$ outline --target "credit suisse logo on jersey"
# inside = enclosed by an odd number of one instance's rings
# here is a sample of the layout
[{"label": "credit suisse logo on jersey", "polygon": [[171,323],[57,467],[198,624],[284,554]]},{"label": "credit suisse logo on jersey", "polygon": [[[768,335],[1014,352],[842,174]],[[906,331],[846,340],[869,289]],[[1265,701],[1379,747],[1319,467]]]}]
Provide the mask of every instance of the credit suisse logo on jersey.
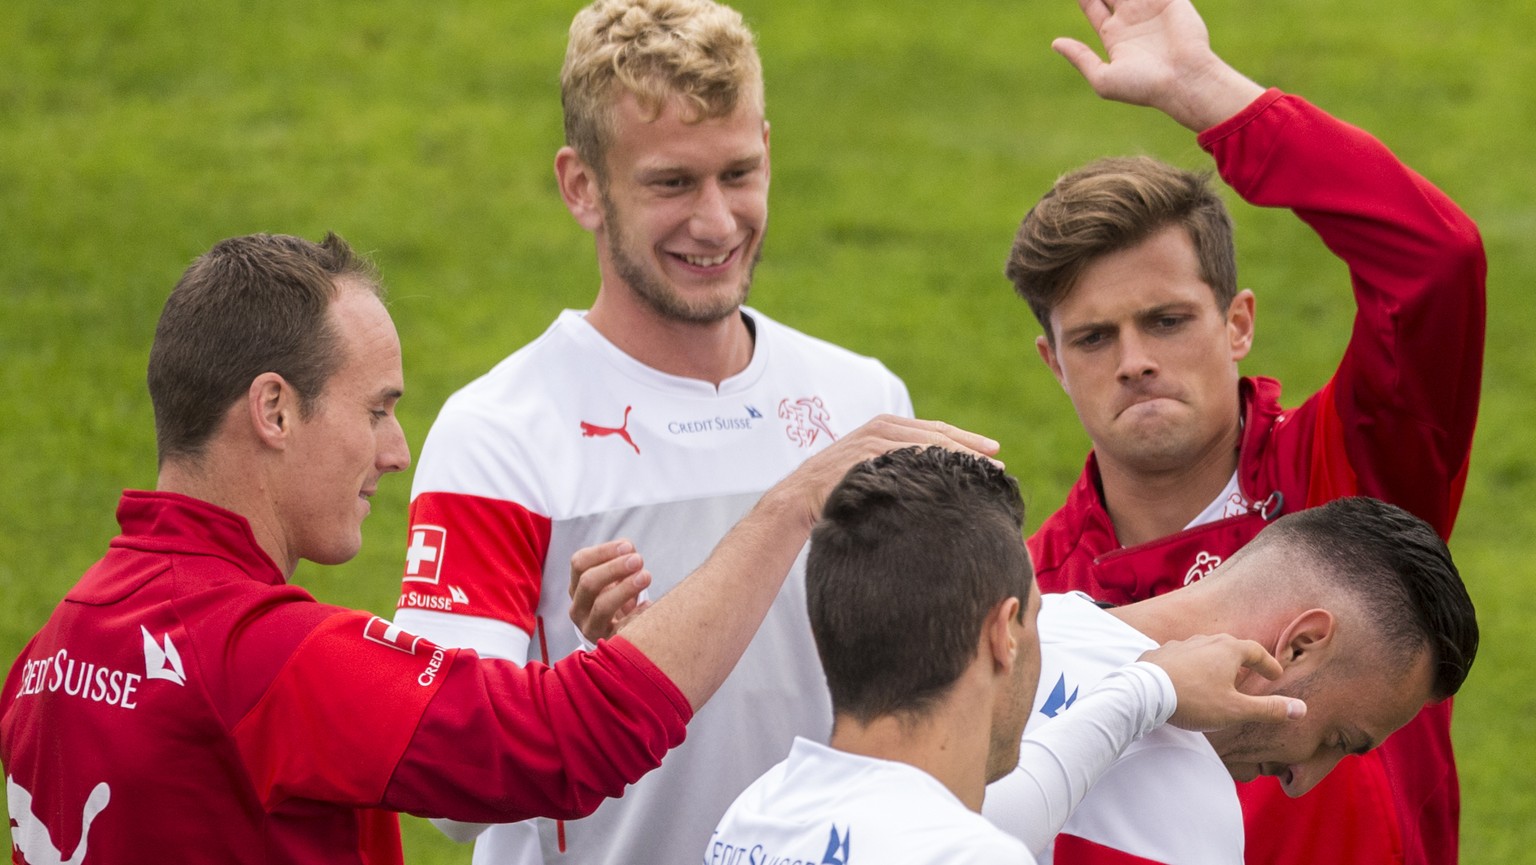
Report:
[{"label": "credit suisse logo on jersey", "polygon": [[[819,441],[832,442],[838,439],[831,426],[832,414],[819,394],[795,398],[785,397],[778,402],[775,414],[783,422],[786,437],[801,448],[810,448]],[[666,432],[673,436],[715,435],[750,432],[768,418],[756,405],[746,403],[739,414],[714,413],[707,415],[670,419],[665,424]],[[621,420],[617,425],[581,420],[579,427],[582,438],[613,439],[629,447],[637,456],[643,452],[629,429],[634,406],[626,405],[622,411]]]},{"label": "credit suisse logo on jersey", "polygon": [[850,854],[851,825],[845,824],[840,828],[834,821],[830,827],[829,837],[824,851],[818,860],[814,851],[796,851],[772,849],[760,842],[745,842],[723,839],[718,828],[714,833],[704,859],[705,865],[852,865]]},{"label": "credit suisse logo on jersey", "polygon": [[[435,588],[407,589],[402,592],[397,602],[397,608],[410,608],[451,612],[457,604],[469,604],[468,594],[456,585],[441,585],[441,568],[448,545],[449,530],[442,526],[419,523],[410,527],[403,584],[422,583]],[[442,594],[446,587],[447,597]]]},{"label": "credit suisse logo on jersey", "polygon": [[710,433],[723,433],[749,431],[753,428],[755,423],[764,419],[762,412],[752,405],[745,403],[743,414],[729,416],[718,414],[711,416],[672,420],[667,423],[667,431],[673,435],[692,435]]},{"label": "credit suisse logo on jersey", "polygon": [[141,624],[140,631],[145,662],[145,673],[130,672],[73,656],[67,646],[48,656],[25,662],[22,669],[22,682],[15,699],[47,693],[59,693],[84,700],[131,710],[137,708],[137,693],[146,680],[163,680],[184,688],[188,676],[178,651],[168,632],[157,639]]},{"label": "credit suisse logo on jersey", "polygon": [[429,662],[417,678],[417,684],[423,687],[430,686],[442,669],[446,656],[444,649],[424,638],[417,636],[378,616],[374,616],[364,625],[363,636],[366,640],[412,656],[427,654]]}]

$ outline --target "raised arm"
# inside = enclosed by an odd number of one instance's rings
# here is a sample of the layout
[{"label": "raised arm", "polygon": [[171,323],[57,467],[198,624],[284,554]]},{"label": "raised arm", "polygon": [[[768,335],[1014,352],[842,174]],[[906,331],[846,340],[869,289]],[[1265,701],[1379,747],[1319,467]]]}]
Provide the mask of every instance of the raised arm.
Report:
[{"label": "raised arm", "polygon": [[1211,50],[1206,26],[1189,0],[1079,0],[1079,4],[1107,54],[1107,61],[1085,43],[1068,37],[1054,40],[1051,48],[1070,61],[1101,98],[1158,109],[1194,132],[1200,132],[1238,113],[1265,90],[1230,66]]}]

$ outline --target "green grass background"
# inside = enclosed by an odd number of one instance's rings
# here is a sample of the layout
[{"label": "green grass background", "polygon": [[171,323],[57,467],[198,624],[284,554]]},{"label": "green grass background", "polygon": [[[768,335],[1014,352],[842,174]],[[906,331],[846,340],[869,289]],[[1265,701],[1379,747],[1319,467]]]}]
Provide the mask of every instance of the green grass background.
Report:
[{"label": "green grass background", "polygon": [[[480,0],[223,3],[12,0],[0,14],[0,503],[0,655],[8,662],[112,535],[117,491],[154,484],[153,422],[142,380],[152,329],[165,295],[187,262],[222,237],[262,230],[317,237],[333,228],[378,259],[404,343],[409,394],[399,408],[414,452],[447,395],[543,329],[561,308],[587,306],[596,287],[591,243],[558,203],[550,164],[561,137],[556,78],[573,3]],[[1047,46],[1054,35],[1090,36],[1072,2],[742,1],[765,55],[773,136],[772,231],[751,302],[785,322],[881,358],[909,384],[919,412],[994,435],[1027,491],[1031,529],[1063,499],[1088,446],[1068,403],[1033,352],[1036,325],[999,275],[1016,221],[1056,175],[1095,156],[1143,151],[1191,168],[1209,165],[1189,134],[1152,111],[1102,103]],[[1453,545],[1482,616],[1483,655],[1458,702],[1455,731],[1463,777],[1465,862],[1536,863],[1536,790],[1529,764],[1536,738],[1536,650],[1527,635],[1536,614],[1526,563],[1536,527],[1536,467],[1529,442],[1536,218],[1536,29],[1526,1],[1210,0],[1202,8],[1218,51],[1259,82],[1293,91],[1374,132],[1461,203],[1480,224],[1488,247],[1490,322],[1482,415],[1468,490]],[[1289,214],[1236,206],[1241,283],[1258,291],[1260,337],[1245,370],[1281,376],[1294,403],[1326,380],[1341,352],[1352,314],[1343,268]],[[366,529],[365,554],[343,567],[302,566],[297,579],[324,600],[388,612],[397,593],[409,477],[386,480]],[[467,863],[470,855],[418,821],[405,821],[410,861]]]}]

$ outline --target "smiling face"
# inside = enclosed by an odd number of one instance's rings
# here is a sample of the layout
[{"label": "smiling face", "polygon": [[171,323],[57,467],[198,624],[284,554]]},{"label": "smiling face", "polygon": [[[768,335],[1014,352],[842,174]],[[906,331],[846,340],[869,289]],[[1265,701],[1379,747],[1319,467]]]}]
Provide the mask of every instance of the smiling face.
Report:
[{"label": "smiling face", "polygon": [[599,204],[592,227],[597,232],[604,293],[618,293],[665,320],[710,324],[733,314],[746,299],[766,228],[769,179],[768,132],[760,107],[744,99],[729,116],[687,123],[680,99],[668,99],[659,115],[649,120],[634,97],[626,93],[614,107],[614,134],[603,180],[593,179]]},{"label": "smiling face", "polygon": [[393,324],[380,299],[365,289],[343,286],[327,313],[343,347],[343,361],[314,401],[308,417],[299,417],[294,423],[285,464],[286,475],[278,484],[291,560],[302,558],[323,564],[337,564],[354,557],[361,547],[361,525],[370,510],[369,501],[384,474],[404,470],[410,463],[409,450],[394,410],[404,388],[400,344]]},{"label": "smiling face", "polygon": [[1328,663],[1299,678],[1288,674],[1267,692],[1303,698],[1309,707],[1302,721],[1277,724],[1254,723],[1205,734],[1234,779],[1247,782],[1261,775],[1276,776],[1289,796],[1299,796],[1316,786],[1345,756],[1363,754],[1380,745],[1388,735],[1406,724],[1432,699],[1429,652],[1420,652],[1404,670],[1400,664],[1358,662],[1350,665],[1351,673],[1335,672]]},{"label": "smiling face", "polygon": [[1238,361],[1248,353],[1252,339],[1253,299],[1251,292],[1240,292],[1226,311],[1217,307],[1212,289],[1200,278],[1196,253],[1185,228],[1171,225],[1133,247],[1105,255],[1086,267],[1069,294],[1051,312],[1052,339],[1040,336],[1037,349],[1069,397],[1102,463],[1129,474],[1151,474],[1179,470],[1213,449],[1235,441],[1238,422]]}]

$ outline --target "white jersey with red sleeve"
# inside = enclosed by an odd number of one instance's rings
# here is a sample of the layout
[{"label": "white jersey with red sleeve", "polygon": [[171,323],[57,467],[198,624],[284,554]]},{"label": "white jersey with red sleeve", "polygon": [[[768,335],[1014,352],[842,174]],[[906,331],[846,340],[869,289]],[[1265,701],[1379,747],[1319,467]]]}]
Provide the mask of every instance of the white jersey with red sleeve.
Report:
[{"label": "white jersey with red sleeve", "polygon": [[[396,622],[441,644],[472,647],[487,656],[553,661],[581,647],[569,615],[569,558],[579,548],[622,537],[632,540],[655,578],[648,595],[656,600],[703,562],[720,538],[752,507],[763,492],[811,456],[880,412],[911,416],[911,402],[902,383],[878,362],[785,327],[752,310],[742,310],[756,340],[749,367],[718,385],[661,373],[622,353],[574,311],[564,312],[543,335],[449,398],[428,435],[415,473],[406,560]],[[584,821],[540,826],[545,861],[591,863],[649,861],[693,861],[725,808],[748,783],[781,759],[796,735],[824,741],[830,730],[831,708],[805,616],[802,555],[742,661],[690,726],[687,742],[668,755],[665,765]],[[519,827],[493,827],[477,842],[477,862],[509,846]]]},{"label": "white jersey with red sleeve", "polygon": [[[1040,862],[1058,865],[1241,865],[1244,841],[1242,815],[1230,775],[1203,735],[1164,725],[1133,743],[1106,769],[1068,817],[1052,848],[1039,857]],[[1026,740],[1054,717],[1068,717],[1080,695],[1087,695],[1099,681],[1158,645],[1080,593],[1044,595],[1038,622],[1041,645],[1041,675],[1033,710],[1025,732]],[[1021,838],[1021,827],[996,817],[1018,811],[1006,801],[1009,791],[1006,779],[988,787],[984,812],[1003,829]]]}]

